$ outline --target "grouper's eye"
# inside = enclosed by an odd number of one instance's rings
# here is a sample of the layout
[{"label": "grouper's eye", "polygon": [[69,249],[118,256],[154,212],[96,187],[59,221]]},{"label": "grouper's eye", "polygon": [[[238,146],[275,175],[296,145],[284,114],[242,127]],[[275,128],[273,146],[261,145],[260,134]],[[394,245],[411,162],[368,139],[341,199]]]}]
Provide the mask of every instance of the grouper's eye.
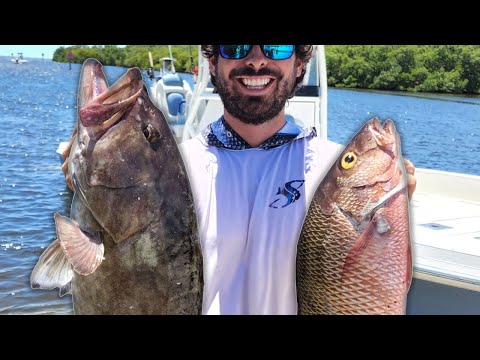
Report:
[{"label": "grouper's eye", "polygon": [[349,169],[353,167],[356,164],[357,160],[357,156],[354,152],[350,151],[350,152],[345,153],[341,160],[341,165],[343,169]]},{"label": "grouper's eye", "polygon": [[148,141],[151,143],[159,139],[159,131],[154,127],[150,124],[144,128],[143,129],[143,133],[147,141]]},{"label": "grouper's eye", "polygon": [[162,142],[160,140],[160,133],[158,129],[154,126],[150,124],[146,125],[142,130],[145,137],[148,142],[153,150],[156,151],[159,149]]}]

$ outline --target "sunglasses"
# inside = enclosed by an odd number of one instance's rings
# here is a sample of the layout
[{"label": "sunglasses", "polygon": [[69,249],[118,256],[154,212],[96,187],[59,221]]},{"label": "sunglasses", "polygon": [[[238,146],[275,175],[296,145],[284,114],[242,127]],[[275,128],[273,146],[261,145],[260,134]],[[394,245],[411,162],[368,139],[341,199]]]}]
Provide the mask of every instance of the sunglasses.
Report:
[{"label": "sunglasses", "polygon": [[[273,60],[284,60],[290,58],[293,54],[295,50],[295,45],[260,45],[262,51],[265,56],[266,57]],[[249,54],[252,49],[254,45],[220,45],[219,48],[221,56],[226,59],[240,59],[244,58]]]}]

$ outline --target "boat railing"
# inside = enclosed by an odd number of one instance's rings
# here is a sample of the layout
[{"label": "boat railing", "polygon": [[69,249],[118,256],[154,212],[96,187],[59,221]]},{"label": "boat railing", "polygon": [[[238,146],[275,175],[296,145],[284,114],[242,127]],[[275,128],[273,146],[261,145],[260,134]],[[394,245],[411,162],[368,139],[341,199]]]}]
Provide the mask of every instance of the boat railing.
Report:
[{"label": "boat railing", "polygon": [[213,93],[213,88],[207,91],[207,87],[209,83],[210,76],[209,71],[208,60],[201,55],[201,50],[199,45],[198,72],[197,79],[190,102],[187,105],[187,115],[183,132],[182,141],[185,141],[193,137],[197,134],[197,129],[199,124],[198,113],[201,103],[216,98],[220,99],[217,93],[209,99],[206,97]]}]

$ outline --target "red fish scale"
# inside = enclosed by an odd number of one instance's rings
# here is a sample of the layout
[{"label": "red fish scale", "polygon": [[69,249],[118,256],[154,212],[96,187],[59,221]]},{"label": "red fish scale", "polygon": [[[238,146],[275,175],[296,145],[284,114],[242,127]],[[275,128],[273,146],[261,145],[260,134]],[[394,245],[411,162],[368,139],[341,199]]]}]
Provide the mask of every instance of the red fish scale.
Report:
[{"label": "red fish scale", "polygon": [[363,257],[342,281],[342,272],[347,256],[356,240],[360,235],[338,209],[331,217],[323,214],[315,197],[309,209],[300,238],[297,255],[297,291],[300,314],[403,314],[405,310],[406,293],[408,289],[405,284],[407,264],[406,263],[408,238],[408,215],[406,194],[401,194],[395,200],[385,212],[387,218],[395,219],[395,223],[391,223],[392,228],[388,233],[390,241],[387,253],[384,245],[378,248],[372,247],[378,256],[384,256],[386,261],[379,264]]}]

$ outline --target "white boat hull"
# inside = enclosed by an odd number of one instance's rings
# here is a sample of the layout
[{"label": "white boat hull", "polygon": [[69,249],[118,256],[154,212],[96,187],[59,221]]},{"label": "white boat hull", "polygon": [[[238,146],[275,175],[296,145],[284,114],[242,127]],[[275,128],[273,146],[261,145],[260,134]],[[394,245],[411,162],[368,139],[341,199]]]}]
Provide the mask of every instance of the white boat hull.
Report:
[{"label": "white boat hull", "polygon": [[417,181],[417,188],[412,198],[410,209],[411,213],[414,273],[415,278],[440,284],[480,292],[480,176],[476,176],[451,172],[423,169],[417,169],[416,173]]}]

